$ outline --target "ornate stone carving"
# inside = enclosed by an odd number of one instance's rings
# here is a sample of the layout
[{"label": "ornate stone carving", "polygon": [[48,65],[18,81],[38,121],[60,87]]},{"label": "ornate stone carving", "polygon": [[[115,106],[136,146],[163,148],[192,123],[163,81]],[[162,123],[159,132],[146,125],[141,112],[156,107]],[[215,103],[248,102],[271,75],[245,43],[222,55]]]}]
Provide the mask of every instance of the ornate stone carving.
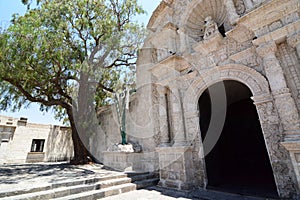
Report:
[{"label": "ornate stone carving", "polygon": [[204,24],[205,29],[203,38],[206,39],[217,33],[219,33],[218,27],[216,22],[213,20],[211,16],[207,16],[205,19]]},{"label": "ornate stone carving", "polygon": [[299,19],[299,14],[297,12],[293,12],[295,13],[292,13],[282,18],[281,21],[282,21],[284,25],[286,25],[295,21]]},{"label": "ornate stone carving", "polygon": [[240,16],[242,16],[246,11],[246,7],[243,0],[234,0],[234,4],[236,9],[237,14]]},{"label": "ornate stone carving", "polygon": [[271,101],[269,102],[262,103],[256,104],[256,105],[259,115],[261,123],[272,124],[277,124],[279,123],[276,111],[274,107],[272,102]]},{"label": "ornate stone carving", "polygon": [[277,47],[275,43],[273,42],[269,42],[264,44],[263,44],[256,48],[256,52],[262,57],[264,58],[265,57],[268,55],[272,55],[277,51]]},{"label": "ornate stone carving", "polygon": [[[275,161],[277,162],[272,162],[273,170],[277,172],[278,172],[279,176],[275,174],[275,179],[277,183],[278,188],[280,193],[280,196],[285,197],[290,197],[293,193],[293,191],[296,191],[295,184],[294,184],[296,181],[294,177],[296,177],[291,175],[293,172],[290,171],[290,170],[292,166],[288,166],[284,161]],[[284,174],[285,178],[282,178]]]},{"label": "ornate stone carving", "polygon": [[281,120],[283,127],[286,132],[287,133],[297,131],[297,130],[300,131],[300,128],[299,115],[293,99],[292,98],[290,93],[287,93],[283,94],[275,96],[275,101],[278,111],[280,115]]},{"label": "ornate stone carving", "polygon": [[294,48],[296,48],[297,56],[298,54],[298,59],[300,59],[300,32],[295,34],[294,34],[290,36],[289,36],[287,40],[288,44],[289,45]]},{"label": "ornate stone carving", "polygon": [[258,96],[263,94],[268,95],[269,93],[269,86],[267,80],[260,74],[256,71],[250,68],[246,67],[242,65],[234,64],[229,64],[231,65],[226,65],[218,67],[213,68],[204,72],[198,77],[193,82],[188,89],[184,95],[183,104],[185,112],[192,112],[197,109],[197,105],[198,99],[202,93],[207,87],[217,82],[224,80],[236,80],[246,84],[252,92],[254,96]]},{"label": "ornate stone carving", "polygon": [[235,25],[237,22],[239,18],[238,14],[237,14],[235,6],[233,0],[225,0],[225,6],[227,10],[228,17],[231,25]]},{"label": "ornate stone carving", "polygon": [[274,42],[269,42],[271,43],[264,44],[257,48],[257,53],[263,57],[263,61],[265,70],[266,71],[266,75],[269,81],[271,89],[275,99],[275,103],[278,110],[283,127],[286,133],[292,132],[296,130],[300,130],[299,126],[300,124],[299,119],[299,115],[297,111],[295,103],[291,96],[289,92],[281,66],[275,54],[277,47]]},{"label": "ornate stone carving", "polygon": [[[208,87],[213,84],[222,80],[236,80],[241,82],[248,86],[252,92],[254,96],[253,98],[257,107],[266,144],[269,154],[279,192],[282,197],[288,197],[290,191],[295,191],[294,185],[297,182],[291,178],[294,176],[290,170],[293,169],[289,157],[288,153],[279,143],[283,137],[279,127],[279,118],[274,105],[274,102],[270,93],[268,84],[265,78],[260,74],[254,70],[241,65],[228,65],[226,66],[213,68],[204,73],[196,80],[191,85],[187,92],[183,95],[185,95],[183,106],[184,105],[187,134],[193,136],[188,132],[198,131],[198,136],[196,136],[193,142],[193,146],[198,150],[200,155],[203,155],[202,146],[198,147],[194,144],[196,140],[199,141],[200,132],[193,123],[197,123],[193,117],[189,117],[191,112],[197,109],[197,104],[200,94]],[[283,166],[289,169],[288,175],[282,173],[282,166],[273,166],[273,163],[279,160],[287,164]],[[291,181],[291,184],[283,184],[287,181]],[[198,157],[194,156],[195,159],[202,159]],[[197,173],[201,174],[201,170]]]}]

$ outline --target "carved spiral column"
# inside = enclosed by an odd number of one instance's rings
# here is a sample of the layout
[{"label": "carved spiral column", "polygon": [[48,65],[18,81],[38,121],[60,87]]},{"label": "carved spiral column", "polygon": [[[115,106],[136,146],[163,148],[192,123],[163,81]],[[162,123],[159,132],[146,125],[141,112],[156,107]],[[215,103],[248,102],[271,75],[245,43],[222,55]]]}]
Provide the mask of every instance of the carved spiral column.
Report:
[{"label": "carved spiral column", "polygon": [[275,54],[277,47],[274,42],[269,42],[258,47],[257,52],[263,59],[263,63],[264,67],[271,89],[273,95],[275,100],[275,104],[278,110],[279,115],[284,129],[284,133],[287,135],[296,134],[300,134],[300,125],[299,116],[297,110],[296,105],[287,86],[286,79],[285,81],[283,70],[278,59],[277,59]]},{"label": "carved spiral column", "polygon": [[184,128],[183,111],[180,93],[179,90],[177,83],[177,81],[173,81],[173,82],[169,84],[170,91],[171,91],[170,95],[171,119],[172,122],[171,123],[174,140],[174,146],[185,146],[186,144],[186,137]]},{"label": "carved spiral column", "polygon": [[168,115],[168,106],[167,102],[168,100],[166,97],[167,89],[163,86],[159,86],[158,85],[157,90],[159,94],[159,122],[160,128],[161,144],[158,146],[163,147],[169,146],[170,140],[169,134]]},{"label": "carved spiral column", "polygon": [[237,22],[239,18],[238,14],[237,14],[235,6],[233,0],[225,0],[225,7],[226,7],[229,20],[229,21],[231,25],[235,25]]}]

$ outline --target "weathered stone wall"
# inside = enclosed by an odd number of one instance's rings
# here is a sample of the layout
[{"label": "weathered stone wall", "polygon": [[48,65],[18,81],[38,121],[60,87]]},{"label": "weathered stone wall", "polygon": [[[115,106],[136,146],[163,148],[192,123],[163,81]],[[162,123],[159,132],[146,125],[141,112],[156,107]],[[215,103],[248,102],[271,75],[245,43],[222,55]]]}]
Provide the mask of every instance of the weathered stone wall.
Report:
[{"label": "weathered stone wall", "polygon": [[[299,114],[299,95],[300,21],[300,2],[296,0],[261,0],[257,1],[247,0],[229,0],[225,1],[217,0],[193,0],[188,2],[181,0],[164,0],[154,12],[148,25],[150,33],[140,54],[137,73],[138,81],[148,80],[153,85],[153,89],[141,91],[146,95],[151,94],[152,102],[148,101],[145,105],[153,108],[152,116],[157,116],[153,124],[154,128],[149,129],[149,134],[154,131],[161,143],[157,149],[160,163],[166,160],[166,154],[179,147],[191,146],[193,161],[189,169],[182,168],[183,176],[187,176],[191,171],[195,175],[192,182],[197,186],[205,187],[207,183],[202,142],[199,125],[199,117],[197,105],[198,100],[203,91],[212,84],[224,80],[235,80],[247,85],[253,94],[253,100],[257,108],[279,195],[283,197],[289,197],[299,191],[299,171],[297,161],[297,149],[300,143]],[[174,169],[171,165],[161,170],[161,184],[167,186],[180,189],[183,182],[174,175]],[[210,15],[219,28],[223,25],[223,30],[216,30],[208,37],[204,37],[206,29],[204,19]],[[144,112],[138,110],[139,116],[143,116]],[[172,178],[171,184],[165,185]],[[176,161],[173,166],[178,166]],[[180,162],[184,165],[185,161]]]},{"label": "weathered stone wall", "polygon": [[73,147],[72,136],[70,128],[63,127],[57,126],[51,126],[50,132],[47,139],[46,138],[45,149],[45,161],[55,162],[58,161],[69,161],[73,156]]},{"label": "weathered stone wall", "polygon": [[[71,137],[71,131],[67,128],[57,126],[27,123],[27,119],[17,119],[8,117],[0,116],[0,127],[3,127],[4,129],[11,128],[14,130],[8,140],[1,140],[0,151],[0,163],[18,163],[33,162],[40,161],[38,162],[59,161],[63,161],[70,160],[73,156],[73,145]],[[45,141],[44,148],[43,152],[31,153],[31,147],[33,139],[44,139]]]},{"label": "weathered stone wall", "polygon": [[[281,197],[290,197],[299,193],[300,183],[299,171],[300,133],[300,121],[299,117],[300,103],[300,4],[299,0],[193,0],[189,1],[181,0],[164,0],[154,12],[148,24],[149,35],[140,51],[137,66],[137,93],[128,113],[127,126],[128,139],[140,144],[145,152],[152,152],[157,151],[162,186],[184,189],[191,187],[206,187],[207,183],[205,160],[199,122],[198,100],[201,95],[209,86],[224,80],[234,80],[245,84],[251,91],[253,95],[252,99],[257,109],[278,192]],[[116,125],[111,112],[104,112],[100,119],[103,123],[104,133],[99,153],[104,150],[112,143],[119,142],[116,132]],[[133,160],[130,156],[114,155],[107,162],[117,167],[124,168]],[[208,26],[205,21],[209,15],[219,29],[211,29],[208,33]]]},{"label": "weathered stone wall", "polygon": [[116,116],[113,114],[112,107],[107,107],[100,111],[100,112],[98,116],[99,123],[98,130],[94,135],[89,138],[91,150],[91,152],[96,158],[99,162],[103,163],[104,161],[103,152],[108,150],[108,148],[114,144],[122,142],[121,141],[121,137],[117,120]]},{"label": "weathered stone wall", "polygon": [[[112,145],[121,142],[121,138],[118,121],[116,115],[116,111],[114,105],[104,108],[103,107],[98,116],[99,122],[98,132],[90,138],[90,145],[92,149],[91,151],[99,161],[112,168],[119,170],[129,168],[136,171],[154,171],[158,169],[157,155],[155,151],[155,142],[153,132],[150,132],[152,125],[152,119],[149,115],[152,108],[146,107],[147,103],[149,104],[148,99],[145,103],[146,96],[140,96],[140,91],[138,91],[135,97],[132,98],[130,102],[129,109],[126,114],[126,126],[127,142],[139,144],[142,148],[142,152],[129,155],[131,153],[126,153],[122,154],[117,152],[107,152]],[[145,87],[141,89],[144,91]]]}]

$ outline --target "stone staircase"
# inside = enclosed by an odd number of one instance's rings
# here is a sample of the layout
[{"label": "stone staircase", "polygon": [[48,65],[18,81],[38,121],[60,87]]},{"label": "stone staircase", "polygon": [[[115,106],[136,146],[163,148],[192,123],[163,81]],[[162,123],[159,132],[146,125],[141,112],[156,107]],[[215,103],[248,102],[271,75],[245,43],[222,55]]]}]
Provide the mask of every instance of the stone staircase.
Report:
[{"label": "stone staircase", "polygon": [[72,180],[67,180],[53,183],[49,185],[32,187],[30,188],[4,192],[0,193],[0,200],[15,200],[19,199],[34,200],[40,199],[41,200],[53,199],[58,200],[77,199],[84,200],[91,200],[98,199],[131,191],[151,186],[156,185],[159,181],[157,173],[143,173],[132,172],[128,173],[122,173],[101,177],[97,177],[78,179],[76,181]]}]

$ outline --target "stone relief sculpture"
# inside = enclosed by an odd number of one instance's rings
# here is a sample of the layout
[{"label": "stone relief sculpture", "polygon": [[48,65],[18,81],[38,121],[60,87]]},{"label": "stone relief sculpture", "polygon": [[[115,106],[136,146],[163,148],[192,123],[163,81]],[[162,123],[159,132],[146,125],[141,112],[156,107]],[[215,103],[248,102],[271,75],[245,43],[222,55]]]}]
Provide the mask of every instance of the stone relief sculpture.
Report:
[{"label": "stone relief sculpture", "polygon": [[245,4],[243,0],[234,0],[234,4],[236,9],[237,14],[240,16],[243,16],[241,15],[245,14],[246,10],[246,8]]},{"label": "stone relief sculpture", "polygon": [[213,20],[211,16],[209,16],[205,18],[205,23],[204,27],[205,27],[204,37],[202,38],[206,39],[210,37],[211,35],[215,35],[214,34],[219,32],[218,29],[217,23]]}]

